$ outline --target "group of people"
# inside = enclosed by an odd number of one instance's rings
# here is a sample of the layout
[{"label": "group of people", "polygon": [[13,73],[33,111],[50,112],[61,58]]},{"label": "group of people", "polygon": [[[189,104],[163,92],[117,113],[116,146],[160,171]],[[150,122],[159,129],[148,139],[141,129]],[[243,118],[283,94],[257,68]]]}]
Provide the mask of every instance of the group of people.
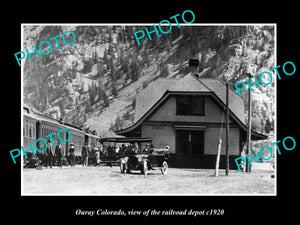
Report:
[{"label": "group of people", "polygon": [[82,157],[82,166],[88,166],[89,163],[88,160],[90,156],[94,157],[96,166],[99,166],[101,161],[100,160],[100,148],[95,146],[93,147],[88,146],[88,145],[86,142],[82,148],[82,153],[81,151]]},{"label": "group of people", "polygon": [[[85,167],[89,165],[89,158],[93,158],[96,166],[99,166],[101,161],[99,157],[118,157],[131,156],[137,153],[152,153],[154,146],[152,145],[146,144],[145,148],[141,152],[137,143],[133,144],[126,145],[122,144],[122,146],[116,149],[109,145],[105,147],[102,143],[99,147],[92,145],[94,146],[89,146],[87,142],[85,142],[82,148],[81,155],[82,162],[82,166]],[[50,138],[47,141],[47,148],[45,152],[46,169],[49,166],[51,169],[56,158],[57,166],[62,167],[62,158],[64,156],[60,140],[56,142],[54,147],[53,143]],[[75,163],[75,147],[73,143],[70,143],[70,148],[66,151],[69,158],[70,167],[74,167]]]},{"label": "group of people", "polygon": [[121,149],[120,147],[119,153],[123,155],[124,156],[131,156],[137,153],[152,153],[154,148],[153,144],[149,145],[150,144],[146,144],[145,148],[141,150],[140,149],[137,143],[133,144],[126,145],[122,144]]},{"label": "group of people", "polygon": [[[55,160],[57,161],[57,166],[62,167],[62,159],[64,155],[62,149],[61,142],[59,141],[55,142],[55,147],[50,138],[47,141],[47,148],[44,155],[46,164],[46,168],[50,167],[51,169]],[[96,158],[96,165],[99,166],[100,164],[100,152],[99,148],[95,147],[91,149],[86,142],[82,148],[82,163],[83,167],[88,165],[88,160],[90,153],[91,155],[91,150],[92,150]],[[73,167],[75,166],[75,147],[73,143],[70,143],[70,146],[67,152],[69,159],[70,166]]]},{"label": "group of people", "polygon": [[45,152],[46,165],[46,169],[49,165],[51,169],[52,168],[55,157],[57,160],[57,165],[61,167],[62,167],[62,158],[63,154],[61,146],[61,142],[59,141],[56,142],[56,146],[55,148],[50,138],[47,141],[47,148]]}]

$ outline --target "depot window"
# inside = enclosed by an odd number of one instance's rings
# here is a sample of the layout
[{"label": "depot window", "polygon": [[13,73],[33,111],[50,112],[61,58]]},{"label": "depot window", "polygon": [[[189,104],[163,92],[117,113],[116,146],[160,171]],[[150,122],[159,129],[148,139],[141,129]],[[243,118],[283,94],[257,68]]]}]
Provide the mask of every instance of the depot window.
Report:
[{"label": "depot window", "polygon": [[203,106],[205,105],[204,100],[204,96],[191,96],[185,95],[187,96],[177,96],[176,103],[176,114],[179,115],[195,115],[204,116],[205,112],[204,111],[205,107]]}]

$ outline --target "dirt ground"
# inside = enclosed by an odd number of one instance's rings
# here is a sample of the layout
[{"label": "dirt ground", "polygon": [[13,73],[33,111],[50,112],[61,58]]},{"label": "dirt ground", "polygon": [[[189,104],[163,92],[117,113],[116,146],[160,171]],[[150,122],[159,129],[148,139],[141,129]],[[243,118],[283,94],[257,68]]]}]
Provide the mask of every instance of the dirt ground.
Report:
[{"label": "dirt ground", "polygon": [[167,175],[161,175],[160,170],[149,171],[149,175],[145,176],[136,171],[131,174],[121,174],[118,166],[108,167],[109,166],[93,167],[95,166],[83,167],[77,164],[74,168],[68,167],[60,168],[56,167],[39,170],[37,169],[23,169],[23,195],[150,195],[206,195],[223,194],[227,195],[254,194],[264,194],[271,195],[275,194],[275,188],[276,178],[270,178],[275,173],[270,170],[270,166],[266,163],[263,164],[258,164],[252,167],[252,173],[248,174],[235,171],[230,171],[229,176],[225,176],[225,171],[221,170],[218,177],[214,177],[214,170],[202,169],[187,169],[169,168]]}]

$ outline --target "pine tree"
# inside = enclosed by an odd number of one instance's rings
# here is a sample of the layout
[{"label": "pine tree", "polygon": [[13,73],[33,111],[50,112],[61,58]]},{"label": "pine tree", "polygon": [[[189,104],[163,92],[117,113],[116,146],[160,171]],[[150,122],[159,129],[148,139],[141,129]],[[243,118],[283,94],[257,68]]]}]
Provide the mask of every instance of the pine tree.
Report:
[{"label": "pine tree", "polygon": [[109,29],[109,39],[108,40],[110,44],[113,42],[113,36],[112,27],[107,28]]},{"label": "pine tree", "polygon": [[148,65],[149,61],[150,61],[148,53],[148,50],[144,48],[141,52],[142,53],[140,53],[143,58],[143,63],[147,65]]},{"label": "pine tree", "polygon": [[93,105],[94,104],[95,94],[95,89],[93,84],[92,84],[90,85],[89,86],[89,93],[88,91],[89,95],[90,105]]},{"label": "pine tree", "polygon": [[119,54],[119,59],[118,57],[119,61],[119,62],[121,65],[121,67],[123,63],[124,65],[125,60],[123,47],[120,47]]},{"label": "pine tree", "polygon": [[169,75],[168,65],[164,62],[161,62],[159,66],[160,74],[160,76],[165,77]]},{"label": "pine tree", "polygon": [[96,49],[93,53],[93,58],[94,64],[98,62],[98,55]]},{"label": "pine tree", "polygon": [[120,61],[121,69],[124,73],[128,72],[128,65],[129,63],[128,56],[124,54],[124,53],[123,49],[120,54]]},{"label": "pine tree", "polygon": [[108,53],[114,60],[115,57],[113,48],[112,43],[110,43],[108,49]]},{"label": "pine tree", "polygon": [[116,77],[115,72],[116,74],[115,67],[112,57],[111,59],[110,57],[109,62],[109,67],[111,71],[110,72],[110,77],[113,82],[116,82]]},{"label": "pine tree", "polygon": [[125,43],[124,33],[123,29],[119,31],[117,38],[118,42],[123,43]]},{"label": "pine tree", "polygon": [[108,51],[104,50],[103,59],[103,63],[107,65],[108,63],[108,57],[107,52]]},{"label": "pine tree", "polygon": [[123,121],[121,119],[119,115],[116,117],[116,119],[113,126],[111,127],[113,131],[117,131],[116,130],[122,129],[123,125]]},{"label": "pine tree", "polygon": [[112,93],[114,97],[117,97],[118,93],[115,83],[112,83]]},{"label": "pine tree", "polygon": [[102,64],[98,62],[97,65],[97,73],[96,78],[100,78],[101,77],[103,73],[103,69]]},{"label": "pine tree", "polygon": [[110,105],[109,102],[108,97],[105,91],[103,91],[102,94],[103,99],[104,107],[108,107]]},{"label": "pine tree", "polygon": [[270,121],[268,117],[266,120],[266,121],[264,129],[265,133],[270,133],[273,129],[273,125]]},{"label": "pine tree", "polygon": [[133,82],[137,80],[139,78],[139,74],[137,62],[136,61],[132,61],[130,65],[130,78],[131,78]]}]

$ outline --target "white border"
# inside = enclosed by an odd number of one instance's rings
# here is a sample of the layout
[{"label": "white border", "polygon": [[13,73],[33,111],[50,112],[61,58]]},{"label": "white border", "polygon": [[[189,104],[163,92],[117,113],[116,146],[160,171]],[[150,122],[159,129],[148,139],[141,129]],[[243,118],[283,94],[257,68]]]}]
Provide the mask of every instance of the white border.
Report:
[{"label": "white border", "polygon": [[[101,194],[80,194],[76,195],[72,194],[28,194],[24,193],[23,186],[23,154],[21,157],[21,196],[183,196],[181,197],[188,196],[277,196],[277,183],[278,179],[277,174],[277,152],[273,151],[276,152],[275,159],[275,186],[273,194],[249,194],[251,193],[243,194]],[[24,26],[150,26],[157,25],[160,23],[40,23],[21,23],[21,52],[24,48],[23,41],[24,30]],[[257,25],[274,26],[274,47],[275,67],[277,64],[277,23],[193,23],[189,24],[183,23],[179,23],[180,26],[255,26]],[[21,146],[23,146],[23,99],[24,95],[23,90],[23,79],[24,59],[21,63]],[[276,75],[275,84],[275,112],[274,137],[277,141],[277,77]],[[177,26],[177,23],[171,23],[171,25]],[[168,24],[161,24],[163,26],[168,26]]]}]

